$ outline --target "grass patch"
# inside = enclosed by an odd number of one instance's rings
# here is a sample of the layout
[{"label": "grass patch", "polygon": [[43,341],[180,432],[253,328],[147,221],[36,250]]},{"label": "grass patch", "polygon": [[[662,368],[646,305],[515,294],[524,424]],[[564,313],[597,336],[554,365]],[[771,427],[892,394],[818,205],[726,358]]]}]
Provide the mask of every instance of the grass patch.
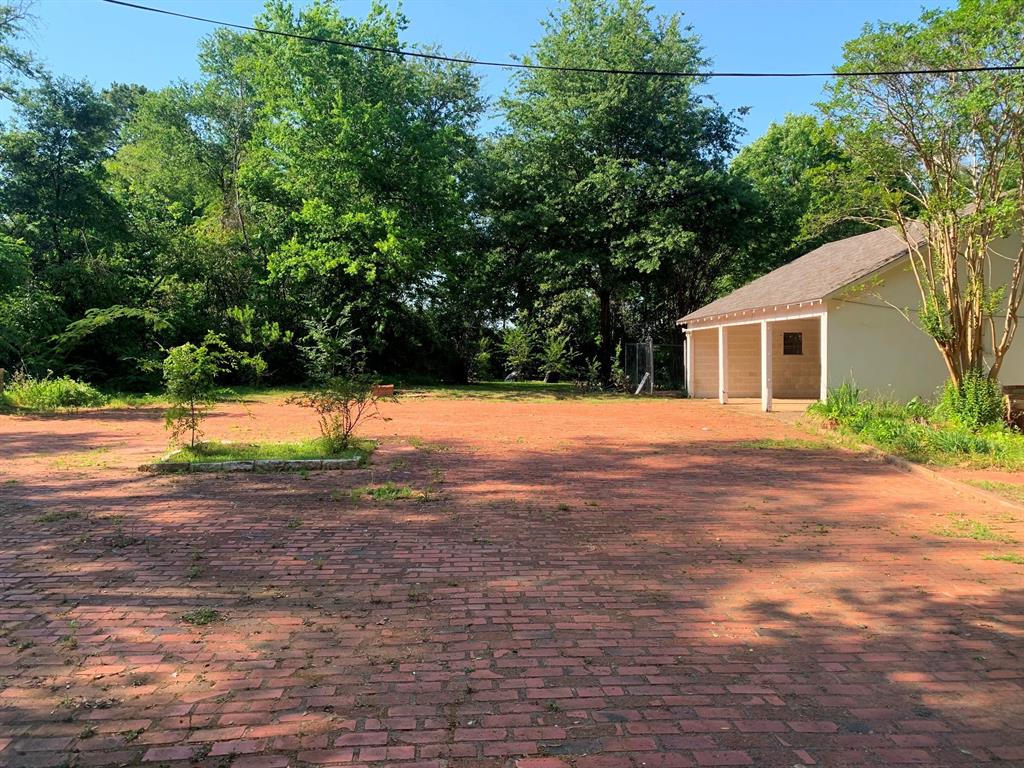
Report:
[{"label": "grass patch", "polygon": [[388,482],[381,485],[375,486],[366,486],[354,488],[351,493],[352,497],[357,500],[365,497],[369,497],[377,501],[386,501],[415,498],[421,496],[421,493],[408,486],[400,486],[392,482]]},{"label": "grass patch", "polygon": [[441,444],[425,442],[421,438],[415,437],[410,437],[407,442],[417,450],[426,453],[438,453],[445,452],[450,449],[446,446]]},{"label": "grass patch", "polygon": [[741,441],[735,444],[738,448],[761,450],[824,450],[830,447],[822,443],[810,440],[794,438],[788,438],[784,439],[761,439],[745,441]]},{"label": "grass patch", "polygon": [[181,616],[181,620],[189,624],[196,626],[204,626],[219,621],[223,620],[223,615],[219,612],[207,606],[202,606],[186,613]]},{"label": "grass patch", "polygon": [[77,519],[81,516],[77,510],[67,510],[51,509],[36,518],[37,522],[42,523],[53,523]]},{"label": "grass patch", "polygon": [[986,480],[967,480],[966,482],[975,487],[996,493],[1012,501],[1024,504],[1024,485],[1014,483],[998,482]]},{"label": "grass patch", "polygon": [[360,440],[347,450],[340,453],[331,453],[321,438],[292,442],[247,443],[219,442],[214,441],[201,443],[194,447],[184,447],[161,461],[161,463],[218,462],[234,461],[273,460],[332,459],[357,458],[365,460],[377,445],[373,441]]},{"label": "grass patch", "polygon": [[1005,543],[1016,543],[1015,539],[998,533],[985,523],[967,518],[961,515],[953,515],[949,527],[937,529],[933,532],[938,535],[946,537]]},{"label": "grass patch", "polygon": [[986,560],[1008,562],[1017,565],[1024,566],[1024,556],[1016,553],[1007,553],[1003,554],[995,554],[989,555],[984,558]]}]

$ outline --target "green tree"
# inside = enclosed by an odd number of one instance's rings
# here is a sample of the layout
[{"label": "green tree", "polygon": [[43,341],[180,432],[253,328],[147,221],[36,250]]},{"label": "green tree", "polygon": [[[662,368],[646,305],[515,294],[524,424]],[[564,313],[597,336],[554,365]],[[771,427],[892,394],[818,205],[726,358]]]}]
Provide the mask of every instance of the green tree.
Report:
[{"label": "green tree", "polygon": [[510,376],[517,380],[525,380],[531,375],[535,360],[535,333],[533,327],[527,322],[523,321],[507,328],[502,335],[501,349],[505,357],[507,370]]},{"label": "green tree", "polygon": [[852,163],[830,127],[811,115],[787,115],[781,123],[772,123],[765,134],[743,148],[732,161],[730,170],[752,186],[757,200],[756,215],[751,224],[750,236],[740,249],[723,288],[730,290],[782,265],[823,244],[869,230],[869,224],[849,218],[851,201],[843,196],[849,191]]},{"label": "green tree", "polygon": [[[482,108],[476,79],[465,66],[407,60],[397,55],[309,43],[264,35],[244,35],[232,67],[255,90],[260,115],[241,173],[246,192],[260,201],[259,241],[266,249],[271,285],[285,287],[290,308],[300,318],[311,306],[336,315],[347,307],[370,354],[381,360],[388,340],[396,340],[410,315],[436,303],[448,279],[468,256],[465,246],[470,227],[466,168],[475,150],[474,126]],[[406,20],[377,2],[363,21],[344,16],[330,3],[315,4],[297,13],[284,2],[269,2],[259,25],[286,33],[343,39],[384,47],[399,47]]]},{"label": "green tree", "polygon": [[[622,299],[631,283],[643,284],[642,294],[654,292],[651,286],[673,284],[673,310],[706,294],[712,276],[701,272],[711,263],[716,277],[720,264],[721,242],[737,219],[738,203],[724,164],[738,130],[732,118],[698,92],[699,78],[642,77],[532,70],[519,73],[502,104],[508,126],[490,151],[501,180],[490,208],[495,227],[506,236],[510,258],[529,258],[527,270],[547,276],[561,275],[593,292],[598,305],[599,351],[603,381],[610,382],[614,344],[614,303]],[[640,0],[572,0],[545,22],[543,35],[523,61],[545,65],[641,70],[694,71],[707,64],[698,39],[683,23],[680,14],[654,20],[649,6]],[[673,313],[662,304],[663,322]]]},{"label": "green tree", "polygon": [[[1024,73],[983,71],[978,68],[1021,64],[1024,18],[1019,0],[962,0],[957,8],[946,11],[925,11],[916,23],[877,23],[844,46],[844,61],[837,71],[912,71],[918,74],[885,74],[837,79],[825,108],[858,172],[865,216],[875,224],[894,226],[908,244],[911,266],[921,295],[916,320],[932,337],[957,388],[972,371],[996,377],[1015,335],[1024,284],[1024,248],[1002,256],[1013,266],[1008,278],[991,278],[1004,273],[990,251],[994,241],[1020,225],[1024,212],[1024,175],[1020,170],[1024,149]],[[975,69],[963,72],[943,72],[954,68]]]},{"label": "green tree", "polygon": [[189,342],[169,349],[163,364],[163,376],[167,396],[171,404],[166,413],[166,422],[174,440],[180,442],[188,435],[190,447],[196,447],[197,439],[202,437],[201,424],[212,404],[216,401],[218,377],[244,363],[246,359],[230,348],[220,336],[209,332],[199,346]]}]

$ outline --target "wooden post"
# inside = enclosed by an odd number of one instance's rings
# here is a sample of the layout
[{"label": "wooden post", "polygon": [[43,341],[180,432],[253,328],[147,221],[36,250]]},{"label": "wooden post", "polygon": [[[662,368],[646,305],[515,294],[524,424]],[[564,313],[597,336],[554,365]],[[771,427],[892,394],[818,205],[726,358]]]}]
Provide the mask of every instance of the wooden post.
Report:
[{"label": "wooden post", "polygon": [[771,324],[766,320],[761,320],[760,325],[761,378],[761,406],[763,411],[768,412],[772,410],[772,343]]},{"label": "wooden post", "polygon": [[728,373],[728,362],[727,358],[728,354],[726,328],[723,326],[718,326],[718,357],[719,399],[720,403],[724,405],[728,403],[728,387],[727,383]]},{"label": "wooden post", "polygon": [[693,332],[687,329],[684,332],[685,358],[685,376],[686,380],[687,396],[691,398],[695,397],[694,388],[693,366],[694,362],[694,343]]},{"label": "wooden post", "polygon": [[820,392],[819,397],[821,401],[827,400],[829,387],[828,374],[828,325],[827,312],[823,312],[820,317],[820,345],[819,354],[820,376]]}]

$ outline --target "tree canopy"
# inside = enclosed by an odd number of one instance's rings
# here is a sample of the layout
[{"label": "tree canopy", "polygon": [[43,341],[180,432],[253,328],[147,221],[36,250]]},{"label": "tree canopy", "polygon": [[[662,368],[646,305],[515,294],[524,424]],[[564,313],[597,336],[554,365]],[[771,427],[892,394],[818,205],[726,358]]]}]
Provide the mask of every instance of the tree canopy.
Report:
[{"label": "tree canopy", "polygon": [[[165,350],[215,337],[256,362],[243,375],[292,382],[307,375],[301,351],[328,329],[342,329],[365,367],[382,373],[460,380],[515,374],[612,380],[619,344],[646,338],[679,344],[677,317],[827,241],[885,223],[904,227],[920,216],[934,243],[969,241],[975,255],[964,281],[952,281],[918,253],[925,322],[954,373],[977,365],[981,328],[1002,328],[993,373],[1013,337],[1023,278],[1003,287],[985,281],[985,247],[1020,214],[1021,77],[987,74],[851,78],[837,83],[821,116],[791,115],[742,147],[744,111],[726,112],[715,102],[708,80],[543,70],[520,70],[496,105],[485,102],[477,75],[466,65],[404,57],[387,50],[410,47],[402,14],[377,1],[361,19],[347,16],[335,0],[295,8],[283,0],[269,0],[254,25],[287,35],[217,29],[199,45],[200,77],[152,91],[131,83],[93,85],[46,72],[17,43],[28,19],[22,6],[0,5],[0,98],[10,98],[13,113],[0,132],[0,368],[77,375],[109,388],[157,386]],[[698,34],[679,13],[658,17],[643,0],[566,0],[549,16],[523,62],[568,67],[692,71],[710,66]],[[926,13],[916,25],[874,25],[846,47],[842,68],[864,70],[1019,62],[1022,19],[1013,0],[965,0],[953,11]],[[289,35],[350,40],[374,50],[322,44]],[[501,122],[486,133],[480,119],[493,107]]]}]

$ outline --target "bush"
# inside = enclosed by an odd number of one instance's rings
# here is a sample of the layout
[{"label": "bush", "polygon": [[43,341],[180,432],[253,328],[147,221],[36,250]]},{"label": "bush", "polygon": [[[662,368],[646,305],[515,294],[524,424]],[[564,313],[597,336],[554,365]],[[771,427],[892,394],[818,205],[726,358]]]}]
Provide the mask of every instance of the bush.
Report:
[{"label": "bush", "polygon": [[951,381],[947,381],[939,404],[936,410],[936,416],[970,428],[976,428],[1001,422],[1004,416],[1004,408],[1002,391],[998,382],[979,371],[971,371],[965,374],[958,387]]},{"label": "bush", "polygon": [[0,394],[6,403],[17,408],[41,411],[71,410],[81,408],[102,406],[106,401],[106,397],[88,383],[66,376],[54,378],[49,373],[42,380],[22,375],[16,376],[6,386]]},{"label": "bush", "polygon": [[948,386],[940,404],[934,408],[916,398],[904,404],[887,401],[862,401],[855,385],[847,383],[830,392],[826,401],[813,404],[809,410],[831,421],[842,429],[886,451],[915,459],[947,462],[980,459],[985,463],[1014,468],[1024,465],[1024,436],[1004,424],[998,417],[991,422],[994,413],[1002,414],[1001,393],[998,402],[992,394],[999,390],[983,377],[976,376],[958,390]]},{"label": "bush", "polygon": [[368,374],[358,373],[334,377],[313,391],[290,397],[287,401],[316,411],[321,435],[330,454],[339,454],[351,446],[355,431],[361,423],[380,416],[378,405],[382,400],[394,400],[394,397],[382,397],[376,394],[376,380]]},{"label": "bush", "polygon": [[474,382],[486,381],[492,377],[492,360],[493,342],[490,337],[485,336],[480,338],[477,346],[477,350],[471,362],[470,380]]},{"label": "bush", "polygon": [[568,336],[561,336],[553,330],[548,332],[545,342],[541,350],[541,368],[544,375],[544,382],[557,381],[563,376],[569,373],[573,354]]},{"label": "bush", "polygon": [[534,359],[534,335],[533,330],[528,324],[521,324],[507,329],[504,333],[501,344],[501,348],[506,358],[506,367],[510,378],[517,380],[527,379],[532,371]]}]

